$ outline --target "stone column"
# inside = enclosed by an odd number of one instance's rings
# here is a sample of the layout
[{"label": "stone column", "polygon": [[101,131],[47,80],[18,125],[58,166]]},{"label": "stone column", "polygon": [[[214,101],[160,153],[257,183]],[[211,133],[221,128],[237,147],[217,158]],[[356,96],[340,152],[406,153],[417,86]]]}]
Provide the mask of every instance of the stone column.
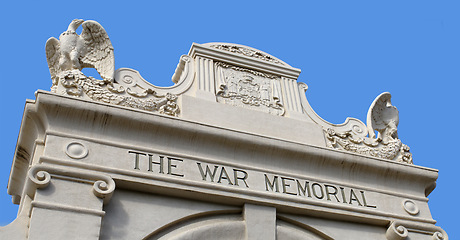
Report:
[{"label": "stone column", "polygon": [[251,204],[245,204],[243,213],[246,226],[246,239],[255,240],[276,240],[276,208],[257,205]]},{"label": "stone column", "polygon": [[59,239],[99,239],[101,224],[102,219],[105,213],[102,209],[104,204],[108,203],[115,188],[115,183],[112,178],[105,175],[84,170],[77,170],[60,167],[37,165],[29,169],[28,180],[25,191],[28,196],[32,199],[28,239],[35,240],[44,239],[48,240]]}]

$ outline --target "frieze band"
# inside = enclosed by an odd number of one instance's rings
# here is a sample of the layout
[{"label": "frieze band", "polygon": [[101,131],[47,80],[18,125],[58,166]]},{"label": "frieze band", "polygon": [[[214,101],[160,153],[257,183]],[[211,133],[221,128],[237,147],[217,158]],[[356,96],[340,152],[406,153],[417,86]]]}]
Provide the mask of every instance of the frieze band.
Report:
[{"label": "frieze band", "polygon": [[340,204],[345,204],[357,207],[363,207],[373,209],[377,208],[366,195],[366,191],[349,187],[286,176],[254,171],[198,161],[183,159],[175,157],[143,152],[130,150],[128,153],[131,157],[133,164],[132,170],[147,172],[154,174],[168,175],[172,177],[198,181],[204,181],[211,184],[217,184],[222,186],[235,187],[252,190],[305,198],[317,201],[325,201]]}]

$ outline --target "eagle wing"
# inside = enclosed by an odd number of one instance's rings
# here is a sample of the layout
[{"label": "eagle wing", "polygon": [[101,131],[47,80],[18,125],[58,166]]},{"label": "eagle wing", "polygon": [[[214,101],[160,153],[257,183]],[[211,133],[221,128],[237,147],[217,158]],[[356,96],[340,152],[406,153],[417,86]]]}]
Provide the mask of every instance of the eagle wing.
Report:
[{"label": "eagle wing", "polygon": [[51,77],[53,81],[54,86],[57,82],[57,76],[59,69],[60,49],[60,42],[56,38],[52,37],[47,40],[45,48],[47,60],[50,72]]},{"label": "eagle wing", "polygon": [[391,94],[387,92],[384,92],[377,97],[371,105],[368,112],[367,119],[367,125],[369,132],[369,137],[374,138],[375,136],[375,130],[380,131],[378,132],[385,130],[390,122],[393,121],[397,126],[399,122],[399,112],[396,107],[391,104]]},{"label": "eagle wing", "polygon": [[90,21],[85,21],[82,25],[83,30],[80,36],[81,36],[84,42],[84,51],[82,52],[80,60],[82,64],[82,68],[89,67],[95,68],[104,80],[113,81],[114,72],[115,68],[114,61],[114,50],[108,35],[103,27],[98,23],[94,21],[88,20]]}]

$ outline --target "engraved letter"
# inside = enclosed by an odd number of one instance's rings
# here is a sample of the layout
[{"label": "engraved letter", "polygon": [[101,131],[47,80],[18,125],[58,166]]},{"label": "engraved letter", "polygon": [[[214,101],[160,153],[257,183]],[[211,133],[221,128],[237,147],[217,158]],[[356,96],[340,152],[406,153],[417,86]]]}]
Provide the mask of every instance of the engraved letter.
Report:
[{"label": "engraved letter", "polygon": [[300,196],[302,192],[305,197],[306,193],[308,193],[308,195],[307,196],[311,198],[311,191],[309,186],[309,182],[307,181],[305,181],[305,184],[303,188],[302,185],[299,181],[300,180],[296,180],[297,184],[298,192],[299,197]]},{"label": "engraved letter", "polygon": [[350,189],[350,199],[349,204],[352,204],[352,201],[356,201],[357,202],[359,206],[363,206],[362,205],[359,200],[355,193],[354,193],[353,189]]},{"label": "engraved letter", "polygon": [[134,153],[135,155],[135,160],[134,169],[140,170],[139,165],[139,155],[143,155],[145,156],[146,154],[138,152],[132,151],[128,151],[128,153]]},{"label": "engraved letter", "polygon": [[[233,169],[234,173],[234,177],[235,185],[239,187],[238,180],[242,180],[245,183],[246,187],[250,188],[249,187],[246,181],[246,180],[248,177],[248,175],[246,171],[241,170]],[[238,172],[241,172],[245,175],[242,177],[238,177]]]},{"label": "engraved letter", "polygon": [[164,157],[163,156],[159,156],[160,160],[160,162],[154,162],[153,159],[153,155],[149,154],[148,153],[149,157],[149,167],[148,171],[152,172],[153,170],[153,164],[158,164],[159,166],[159,173],[164,173],[163,168],[163,161]]},{"label": "engraved letter", "polygon": [[211,171],[208,166],[207,164],[206,167],[206,172],[204,172],[201,166],[201,163],[197,162],[198,167],[201,174],[203,180],[206,181],[207,179],[208,174],[209,174],[211,182],[214,182],[214,179],[218,166],[214,166],[214,170],[211,174]]},{"label": "engraved letter", "polygon": [[367,205],[367,202],[365,196],[364,191],[360,191],[363,199],[364,206],[372,208],[376,208],[376,206],[372,205]]},{"label": "engraved letter", "polygon": [[172,162],[173,160],[181,162],[183,162],[183,160],[181,159],[174,158],[168,157],[168,174],[171,175],[183,177],[185,175],[181,174],[173,173],[172,170],[172,168],[177,168],[177,165],[173,165]]},{"label": "engraved letter", "polygon": [[[326,185],[325,183],[325,188],[326,192],[327,200],[331,201],[330,196],[331,195],[332,195],[336,198],[337,202],[341,202],[340,201],[337,196],[338,191],[336,187],[331,185]],[[333,190],[333,192],[331,192],[330,193],[329,188],[332,188]]]},{"label": "engraved letter", "polygon": [[290,178],[281,177],[282,186],[283,190],[283,194],[284,193],[292,195],[298,195],[294,192],[288,192],[286,188],[289,187],[290,187],[292,186],[288,183],[286,183],[286,180],[292,181],[296,181],[294,179]]},{"label": "engraved letter", "polygon": [[[324,197],[324,192],[322,186],[318,183],[313,183],[312,186],[313,195],[317,198],[319,199],[323,199]],[[315,189],[315,186],[318,186],[320,190],[321,194],[319,197]]]},{"label": "engraved letter", "polygon": [[274,191],[279,192],[278,180],[278,176],[274,176],[273,181],[274,182],[270,182],[270,181],[267,175],[265,174],[264,173],[265,179],[266,191],[269,191],[268,187],[269,189],[269,186],[272,191],[273,191],[275,187],[276,190]]},{"label": "engraved letter", "polygon": [[344,189],[343,187],[340,187],[342,197],[343,201],[343,203],[347,203]]},{"label": "engraved letter", "polygon": [[[227,180],[229,185],[233,185],[233,184],[230,179],[227,172],[226,173],[225,167],[221,167],[221,171],[218,182],[216,183],[221,183],[222,178],[223,179],[226,179]],[[226,174],[225,175],[225,176],[222,175]]]}]

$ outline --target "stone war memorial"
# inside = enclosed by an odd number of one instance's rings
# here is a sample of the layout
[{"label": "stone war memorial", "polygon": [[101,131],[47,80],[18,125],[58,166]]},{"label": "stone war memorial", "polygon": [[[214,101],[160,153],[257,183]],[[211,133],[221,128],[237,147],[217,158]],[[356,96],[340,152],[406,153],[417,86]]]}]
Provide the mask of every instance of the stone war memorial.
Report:
[{"label": "stone war memorial", "polygon": [[[438,170],[414,165],[409,148],[397,134],[399,114],[388,92],[382,93],[371,103],[365,123],[350,117],[342,124],[332,124],[324,120],[310,107],[305,94],[308,85],[297,81],[300,70],[263,51],[233,43],[193,43],[188,54],[181,56],[172,78],[174,85],[170,87],[158,87],[142,78],[136,70],[125,68],[115,69],[114,49],[104,28],[96,21],[75,19],[58,38],[52,37],[46,42],[45,50],[51,77],[51,91],[37,90],[35,100],[27,100],[11,170],[7,192],[19,207],[17,219],[0,230],[0,239],[175,239],[259,239],[263,240],[286,239],[386,239],[390,240],[415,239],[449,239],[446,233],[431,216],[427,197],[435,188]],[[84,68],[95,68],[100,76],[87,76],[80,71]],[[75,30],[82,28],[80,36]]]}]

